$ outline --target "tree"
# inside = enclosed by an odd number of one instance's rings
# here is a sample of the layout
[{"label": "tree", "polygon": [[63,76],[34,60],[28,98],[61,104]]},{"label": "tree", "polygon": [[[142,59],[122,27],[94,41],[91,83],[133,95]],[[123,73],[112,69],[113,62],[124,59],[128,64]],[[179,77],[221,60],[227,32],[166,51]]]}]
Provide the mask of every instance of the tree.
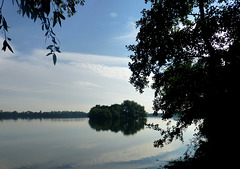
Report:
[{"label": "tree", "polygon": [[[56,36],[56,35],[53,30],[57,23],[61,26],[61,22],[66,19],[66,15],[69,17],[73,16],[76,12],[75,6],[80,5],[84,5],[85,0],[20,0],[12,0],[12,4],[14,5],[16,4],[19,8],[18,13],[22,15],[23,17],[26,16],[30,19],[32,19],[34,22],[39,19],[42,25],[42,31],[45,31],[45,37],[51,39],[52,43],[51,45],[47,46],[47,49],[51,51],[46,55],[48,56],[52,55],[54,65],[56,64],[57,60],[56,52],[60,53],[60,50],[59,41]],[[2,50],[6,52],[6,49],[10,50],[13,54],[13,50],[9,43],[12,40],[7,35],[9,28],[8,23],[7,25],[7,20],[4,16],[4,11],[3,13],[4,5],[4,1],[6,0],[2,0],[0,6],[0,30],[2,29],[3,30],[4,38]]]},{"label": "tree", "polygon": [[146,111],[144,110],[144,106],[142,106],[137,103],[133,101],[125,100],[121,105],[122,109],[122,113],[121,114],[122,118],[128,118],[133,119],[135,118],[146,117],[147,115]]},{"label": "tree", "polygon": [[89,118],[96,119],[111,119],[112,117],[112,112],[110,110],[108,106],[104,106],[96,105],[95,107],[91,108],[91,110],[89,112]]},{"label": "tree", "polygon": [[119,119],[120,118],[121,110],[121,108],[122,110],[121,105],[117,104],[114,104],[109,107],[109,108],[112,113],[112,118],[115,119]]},{"label": "tree", "polygon": [[[155,114],[158,114],[161,110],[163,119],[169,119],[176,115],[179,117],[176,125],[165,130],[155,127],[162,134],[162,138],[154,142],[155,146],[160,147],[172,142],[173,139],[182,139],[183,131],[193,123],[198,124],[198,133],[193,141],[195,150],[193,157],[186,153],[186,158],[167,166],[170,168],[194,168],[207,167],[204,165],[231,165],[229,156],[225,155],[231,152],[224,146],[232,142],[225,133],[231,133],[233,138],[236,135],[231,117],[237,109],[237,101],[240,93],[239,89],[240,49],[240,3],[236,0],[171,0],[144,0],[151,3],[151,10],[142,10],[142,18],[136,23],[140,30],[136,38],[137,44],[127,46],[128,50],[134,52],[130,57],[131,61],[128,66],[132,72],[130,79],[130,83],[141,93],[149,86],[149,78],[152,77],[153,82],[150,87],[155,91],[155,97],[153,102]],[[224,128],[220,126],[224,123]]]}]

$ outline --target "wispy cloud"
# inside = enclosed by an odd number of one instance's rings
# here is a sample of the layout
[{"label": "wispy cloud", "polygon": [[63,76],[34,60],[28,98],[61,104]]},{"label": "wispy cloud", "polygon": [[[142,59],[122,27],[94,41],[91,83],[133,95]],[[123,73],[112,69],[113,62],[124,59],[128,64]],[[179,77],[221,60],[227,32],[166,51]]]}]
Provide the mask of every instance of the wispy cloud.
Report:
[{"label": "wispy cloud", "polygon": [[69,52],[65,52],[62,54],[58,54],[60,59],[60,62],[63,62],[63,60],[66,64],[66,62],[74,64],[86,64],[90,63],[93,64],[97,64],[111,66],[116,66],[127,67],[129,60],[129,58],[117,57],[111,56],[95,55],[91,54],[73,53]]},{"label": "wispy cloud", "polygon": [[112,66],[108,66],[97,64],[82,64],[78,66],[81,66],[83,68],[93,71],[93,72],[105,77],[113,79],[123,80],[124,81],[128,80],[131,74],[130,70],[128,68],[124,67]]},{"label": "wispy cloud", "polygon": [[118,13],[114,12],[112,12],[109,14],[111,18],[116,18],[118,15]]},{"label": "wispy cloud", "polygon": [[52,59],[51,57],[46,57],[46,50],[33,50],[30,54],[24,55],[19,52],[13,56],[2,57],[5,53],[1,51],[0,54],[0,76],[1,80],[0,91],[0,109],[7,110],[17,110],[21,111],[28,110],[32,110],[36,111],[43,110],[77,110],[88,111],[93,106],[97,104],[107,104],[120,103],[126,99],[135,100],[146,107],[148,111],[151,110],[152,100],[153,93],[148,93],[141,97],[135,90],[128,81],[131,73],[127,66],[129,58],[124,58],[109,56],[96,55],[66,52],[58,55],[58,62],[56,66],[53,66]]},{"label": "wispy cloud", "polygon": [[125,33],[114,37],[114,39],[119,40],[121,40],[131,43],[135,42],[135,40],[139,30],[136,27],[136,25],[134,21],[128,21],[126,25],[126,29],[127,31]]},{"label": "wispy cloud", "polygon": [[73,85],[84,87],[89,88],[93,87],[96,88],[94,87],[100,88],[102,87],[98,85],[98,84],[86,81],[75,81],[77,82],[73,82]]}]

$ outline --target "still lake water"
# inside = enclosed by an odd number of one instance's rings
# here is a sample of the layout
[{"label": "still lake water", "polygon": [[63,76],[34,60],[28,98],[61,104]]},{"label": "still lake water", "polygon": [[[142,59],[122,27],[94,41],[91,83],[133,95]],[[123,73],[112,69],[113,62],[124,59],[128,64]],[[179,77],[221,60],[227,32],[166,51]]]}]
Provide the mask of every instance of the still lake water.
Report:
[{"label": "still lake water", "polygon": [[[78,119],[28,120],[6,120],[0,121],[0,169],[114,169],[120,169],[124,168],[129,169],[151,168],[155,169],[169,161],[177,158],[183,154],[187,148],[186,145],[192,136],[195,127],[191,126],[189,130],[184,134],[185,142],[176,141],[162,148],[153,148],[153,141],[158,139],[162,136],[158,132],[143,126],[138,131],[131,134],[116,130],[116,131],[106,129],[102,130],[89,125],[89,118],[84,118],[82,119]],[[148,118],[147,122],[157,124],[158,122],[161,126],[165,126],[166,123],[159,118]]]}]

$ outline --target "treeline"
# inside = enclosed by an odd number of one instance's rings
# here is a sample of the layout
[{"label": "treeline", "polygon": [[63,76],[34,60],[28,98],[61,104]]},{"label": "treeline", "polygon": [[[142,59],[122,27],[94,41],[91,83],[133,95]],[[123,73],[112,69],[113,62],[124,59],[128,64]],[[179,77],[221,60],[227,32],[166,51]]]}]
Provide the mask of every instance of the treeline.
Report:
[{"label": "treeline", "polygon": [[139,104],[133,101],[126,100],[121,104],[114,104],[110,106],[103,106],[97,105],[90,110],[89,114],[89,118],[92,119],[136,119],[143,118],[147,117],[147,113],[144,108],[144,106],[142,106]]},{"label": "treeline", "polygon": [[15,111],[11,112],[7,111],[9,112],[3,111],[1,109],[0,114],[0,119],[42,119],[40,118],[44,119],[59,118],[83,118],[88,117],[88,114],[84,112],[78,111],[60,111],[42,112],[43,111],[37,112],[28,111],[24,112],[19,112]]},{"label": "treeline", "polygon": [[36,112],[28,111],[22,112],[12,111],[6,111],[0,110],[0,120],[7,119],[41,119],[62,118],[84,118],[88,117],[91,119],[122,119],[127,120],[144,118],[147,117],[147,114],[144,108],[144,107],[133,101],[126,100],[121,104],[114,104],[110,106],[103,106],[97,105],[91,108],[91,110],[87,113],[80,111],[61,111],[41,112],[43,111]]}]

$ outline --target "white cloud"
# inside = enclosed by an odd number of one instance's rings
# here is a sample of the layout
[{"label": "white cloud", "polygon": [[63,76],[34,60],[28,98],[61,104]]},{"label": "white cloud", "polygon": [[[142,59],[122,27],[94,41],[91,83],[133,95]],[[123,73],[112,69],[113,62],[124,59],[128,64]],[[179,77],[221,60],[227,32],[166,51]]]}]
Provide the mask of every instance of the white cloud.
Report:
[{"label": "white cloud", "polygon": [[109,66],[123,66],[127,67],[129,60],[129,58],[116,57],[112,56],[95,55],[91,54],[72,53],[68,52],[65,52],[62,54],[58,54],[59,56],[60,61],[70,62],[74,64],[79,64],[79,63],[83,64],[87,63],[96,64],[103,64]]},{"label": "white cloud", "polygon": [[109,14],[111,16],[109,17],[115,18],[119,15],[115,12],[113,12]]},{"label": "white cloud", "polygon": [[89,88],[94,87],[100,88],[102,87],[97,84],[91,82],[83,81],[75,81],[77,82],[73,82],[73,85],[84,87],[88,88],[89,86]]},{"label": "white cloud", "polygon": [[138,94],[133,87],[128,81],[131,73],[127,66],[129,59],[117,57],[96,55],[66,52],[58,55],[58,61],[56,66],[53,65],[51,57],[46,57],[47,50],[34,50],[26,56],[16,51],[16,54],[10,57],[2,57],[2,52],[0,52],[0,76],[1,80],[0,87],[0,109],[7,110],[16,110],[20,111],[31,110],[35,111],[64,110],[80,110],[88,112],[91,107],[97,104],[103,104],[108,105],[121,102],[127,99],[136,101],[145,106],[147,111],[151,111],[153,95],[153,92],[147,92],[143,95]]},{"label": "white cloud", "polygon": [[134,21],[128,21],[126,25],[126,29],[127,29],[126,33],[122,34],[123,35],[119,35],[115,37],[114,38],[114,39],[119,40],[125,41],[131,43],[135,42],[136,37],[139,31],[140,30],[136,28],[136,25]]},{"label": "white cloud", "polygon": [[97,64],[81,64],[81,67],[87,69],[88,69],[102,76],[114,79],[123,80],[125,81],[128,80],[131,74],[130,70],[126,67],[108,66]]}]

